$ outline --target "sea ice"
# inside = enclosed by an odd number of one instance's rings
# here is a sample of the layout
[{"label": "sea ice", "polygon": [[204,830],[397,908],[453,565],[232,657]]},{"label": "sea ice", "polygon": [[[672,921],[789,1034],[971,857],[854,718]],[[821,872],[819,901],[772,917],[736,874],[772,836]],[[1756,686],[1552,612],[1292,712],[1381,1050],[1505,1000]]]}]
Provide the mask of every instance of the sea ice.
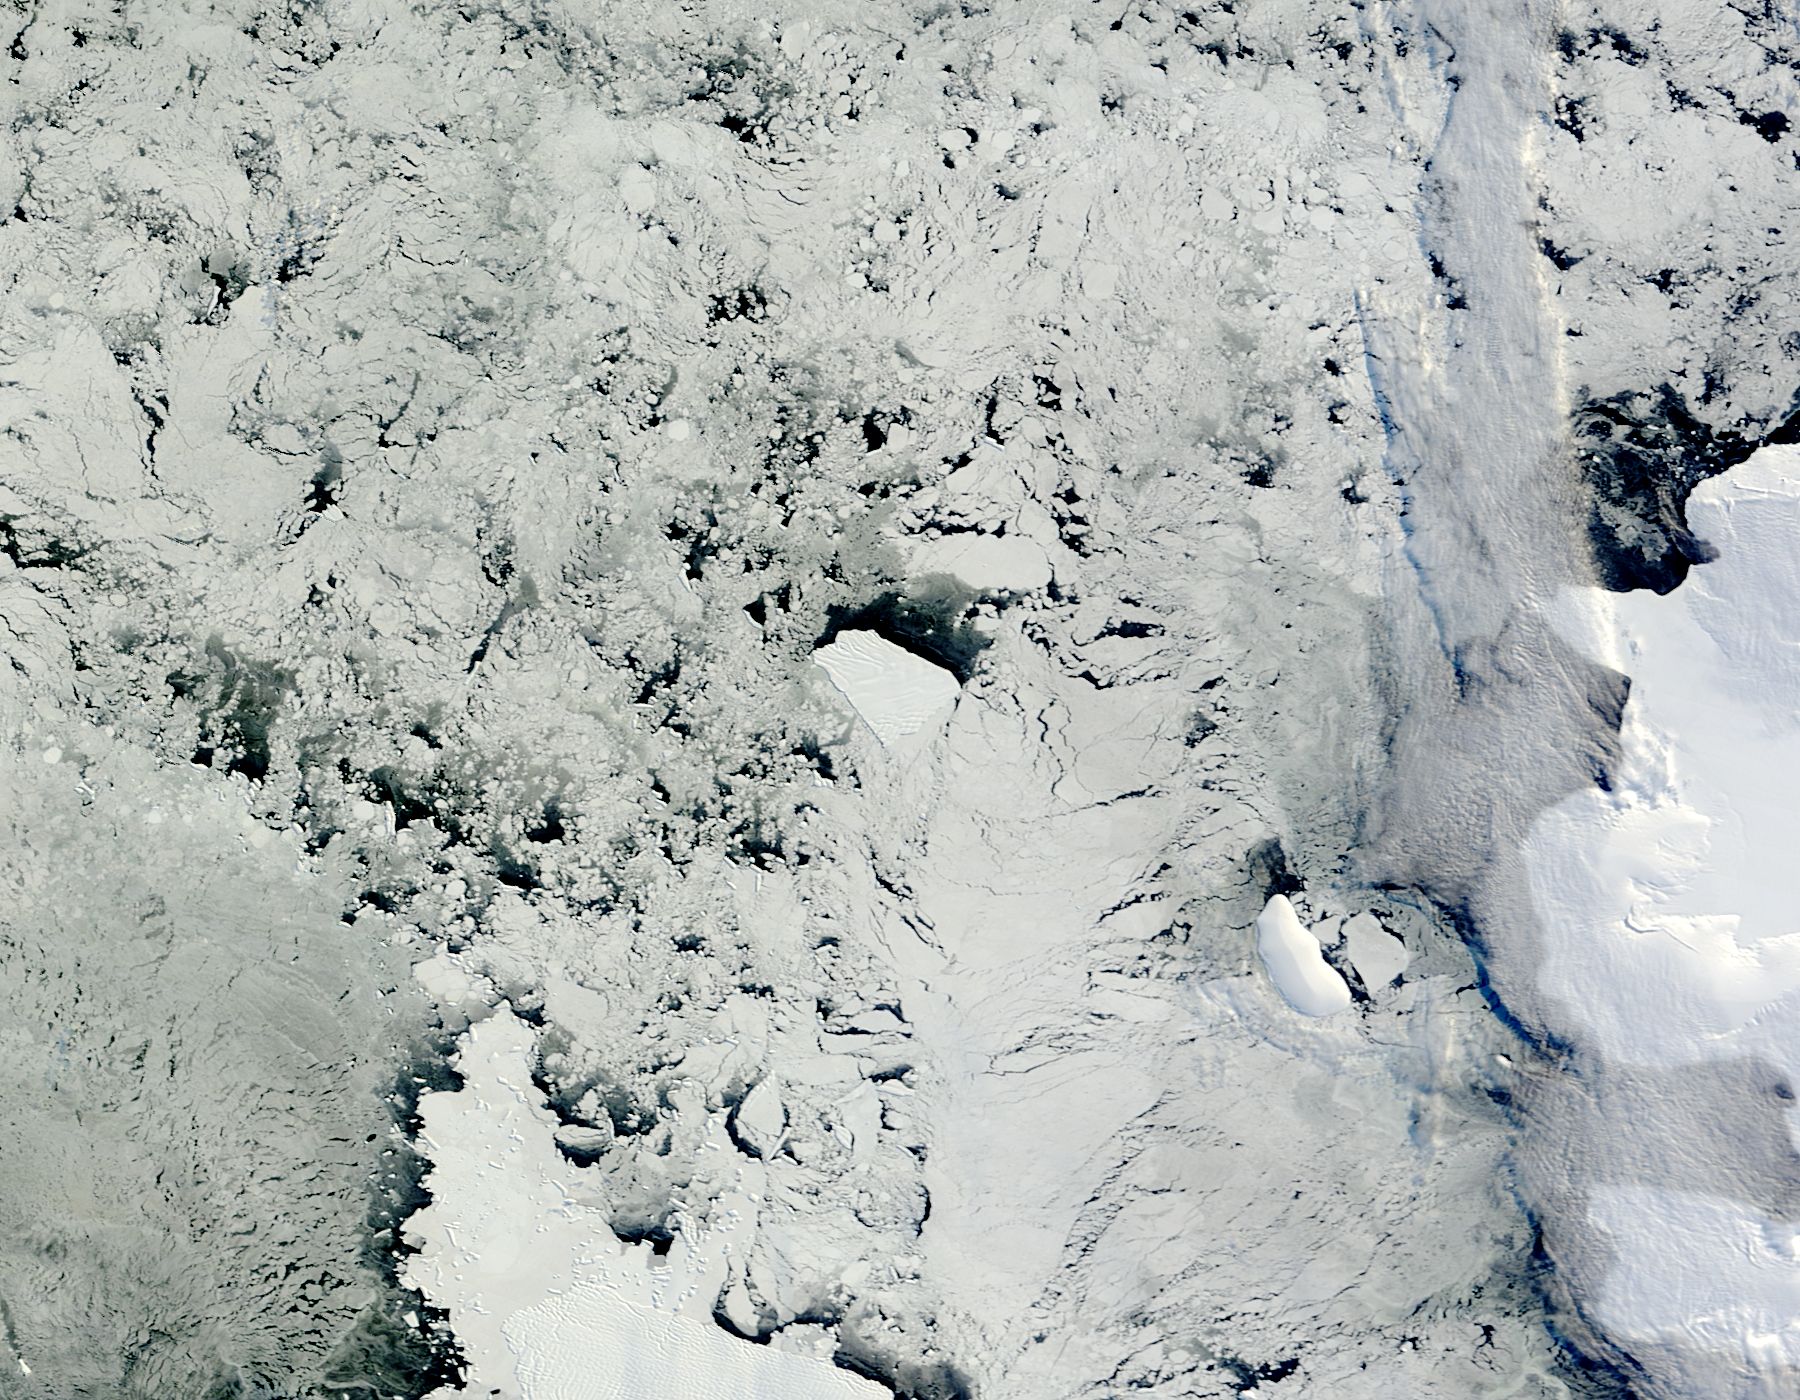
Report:
[{"label": "sea ice", "polygon": [[529,1400],[877,1400],[880,1388],[822,1359],[738,1340],[712,1324],[709,1311],[722,1283],[731,1236],[754,1211],[755,1183],[747,1179],[712,1202],[704,1220],[684,1221],[665,1257],[614,1237],[597,1175],[557,1154],[554,1119],[531,1084],[532,1029],[505,1007],[470,1030],[457,1063],[465,1082],[458,1090],[427,1095],[421,1103],[432,1203],[408,1221],[407,1235],[422,1247],[408,1266],[410,1279],[448,1312],[470,1366],[462,1390],[442,1389],[437,1396],[502,1394]]},{"label": "sea ice", "polygon": [[1348,956],[1367,989],[1373,992],[1392,983],[1409,965],[1410,958],[1404,942],[1386,930],[1374,915],[1364,912],[1346,921],[1343,932]]},{"label": "sea ice", "polygon": [[958,533],[919,545],[914,557],[916,567],[923,573],[943,573],[951,576],[974,591],[1027,592],[1046,586],[1054,573],[1043,545],[1032,539],[1018,534],[996,535],[976,533]]},{"label": "sea ice", "polygon": [[[1277,837],[1299,878],[1336,879],[1365,823],[1394,693],[1416,699],[1429,665],[1400,665],[1389,564],[1437,581],[1452,561],[1561,558],[1542,509],[1545,455],[1564,440],[1558,367],[1604,396],[1643,380],[1700,386],[1727,305],[1735,347],[1712,422],[1753,389],[1786,403],[1787,252],[1768,237],[1789,159],[1707,75],[1775,51],[1721,0],[1688,25],[1549,34],[1485,7],[1233,6],[904,14],[892,7],[611,5],[518,33],[501,8],[236,4],[206,27],[152,4],[120,26],[42,12],[10,38],[14,143],[2,143],[0,417],[19,424],[0,475],[0,716],[31,745],[0,786],[17,853],[0,883],[44,928],[0,949],[8,1121],[52,1124],[0,1156],[0,1287],[29,1400],[54,1400],[162,1366],[160,1392],[426,1389],[422,1341],[361,1308],[365,1177],[399,1155],[375,1091],[403,1019],[386,965],[405,951],[452,1035],[503,995],[544,1022],[535,1047],[504,1013],[475,1032],[464,1091],[426,1100],[436,1173],[411,1272],[449,1309],[482,1384],[533,1395],[849,1394],[795,1348],[881,1373],[901,1395],[1055,1400],[1272,1391],[1357,1396],[1550,1393],[1532,1232],[1503,1166],[1509,1138],[1464,1072],[1511,1033],[1480,1011],[1456,932],[1420,913],[1403,948],[1352,919],[1342,946],[1371,991],[1410,952],[1407,983],[1316,1034],[1241,973],[1265,887],[1245,858]],[[871,632],[844,633],[816,658],[882,745],[831,746],[845,718],[808,660],[833,623],[935,575],[982,597],[984,652],[967,683]],[[1338,1010],[1349,994],[1288,908],[1263,953],[1289,1001]],[[1413,706],[1463,746],[1399,791],[1483,794],[1489,745]],[[109,800],[84,716],[149,765]],[[1485,619],[1538,592],[1486,572],[1472,593]],[[84,872],[161,867],[143,890],[65,877],[76,840]],[[193,818],[203,789],[255,810],[225,826]],[[1671,108],[1642,120],[1609,101],[1626,80]],[[1447,849],[1396,871],[1396,896],[1445,871]],[[1620,232],[1665,191],[1683,213]],[[274,943],[261,909],[312,911]],[[88,1227],[143,1218],[143,1249]],[[1505,707],[1477,688],[1464,712],[1491,726]],[[93,1236],[47,1253],[44,1221]],[[1546,123],[1556,97],[1605,121]]]}]

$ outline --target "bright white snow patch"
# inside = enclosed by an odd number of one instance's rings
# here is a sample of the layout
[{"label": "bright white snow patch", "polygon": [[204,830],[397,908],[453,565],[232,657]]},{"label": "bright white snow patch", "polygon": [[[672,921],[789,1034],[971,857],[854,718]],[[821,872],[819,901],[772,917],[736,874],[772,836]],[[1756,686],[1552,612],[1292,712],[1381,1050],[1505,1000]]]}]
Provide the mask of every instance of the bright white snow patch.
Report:
[{"label": "bright white snow patch", "polygon": [[1602,1186],[1589,1202],[1589,1219],[1606,1233],[1618,1257],[1600,1293],[1598,1317],[1614,1334],[1635,1339],[1676,1341],[1726,1355],[1753,1373],[1779,1376],[1800,1361],[1800,1233],[1793,1223],[1776,1223],[1723,1198],[1634,1186]]},{"label": "bright white snow patch", "polygon": [[813,657],[884,745],[891,746],[943,718],[954,705],[960,688],[953,674],[894,644],[873,631],[842,631],[834,642],[815,651]]},{"label": "bright white snow patch", "polygon": [[1257,921],[1259,955],[1281,995],[1297,1010],[1309,1016],[1322,1017],[1349,1008],[1352,994],[1342,976],[1325,961],[1319,940],[1302,924],[1289,899],[1279,894],[1272,896]]},{"label": "bright white snow patch", "polygon": [[704,1224],[684,1219],[666,1259],[657,1259],[648,1245],[622,1243],[609,1229],[598,1172],[570,1164],[554,1147],[555,1122],[531,1081],[532,1030],[506,1009],[473,1027],[457,1060],[464,1087],[422,1099],[423,1140],[433,1165],[426,1182],[433,1201],[407,1222],[407,1235],[423,1248],[407,1265],[407,1281],[448,1312],[469,1363],[466,1389],[437,1391],[437,1397],[499,1395],[527,1400],[881,1400],[885,1391],[822,1360],[736,1339],[715,1325],[709,1314],[725,1278],[730,1236],[753,1211],[759,1179],[719,1197]]},{"label": "bright white snow patch", "polygon": [[[1589,654],[1632,677],[1612,792],[1590,789],[1561,802],[1538,820],[1524,849],[1544,938],[1540,986],[1616,1065],[1670,1068],[1712,1060],[1755,1057],[1800,1079],[1800,913],[1793,900],[1793,867],[1800,836],[1800,574],[1800,451],[1775,447],[1698,489],[1689,502],[1690,525],[1719,553],[1667,597],[1585,591],[1568,599],[1559,623]],[[1737,1353],[1764,1380],[1800,1364],[1800,1263],[1793,1231],[1728,1200],[1648,1187],[1607,1187],[1592,1199],[1589,1219],[1612,1238],[1619,1257],[1603,1288],[1601,1319],[1620,1334]],[[1688,1152],[1682,1102],[1639,1130]]]}]

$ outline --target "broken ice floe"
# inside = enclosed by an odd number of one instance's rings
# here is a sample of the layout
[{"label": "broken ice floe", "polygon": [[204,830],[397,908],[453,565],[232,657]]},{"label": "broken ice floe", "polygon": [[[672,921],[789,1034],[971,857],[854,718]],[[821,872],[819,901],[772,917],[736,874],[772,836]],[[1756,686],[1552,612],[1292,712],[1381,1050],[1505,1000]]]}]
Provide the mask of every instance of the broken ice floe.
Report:
[{"label": "broken ice floe", "polygon": [[1325,961],[1319,940],[1301,923],[1288,897],[1278,894],[1271,897],[1257,922],[1259,956],[1281,995],[1297,1010],[1309,1016],[1325,1016],[1348,1008],[1352,998],[1344,978]]},{"label": "broken ice floe", "polygon": [[951,576],[966,587],[979,592],[1030,592],[1048,585],[1054,573],[1042,543],[1016,533],[1002,536],[977,533],[959,533],[921,544],[915,552],[914,566],[924,573],[939,573]]},{"label": "broken ice floe", "polygon": [[952,673],[890,642],[873,631],[842,632],[834,642],[815,651],[813,659],[827,672],[833,683],[884,745],[890,747],[945,716],[955,703],[960,688]]},{"label": "broken ice floe", "polygon": [[1387,930],[1374,915],[1365,911],[1347,920],[1343,929],[1347,954],[1366,988],[1372,993],[1389,985],[1405,971],[1411,959],[1404,942]]},{"label": "broken ice floe", "polygon": [[768,1159],[778,1149],[787,1126],[787,1115],[778,1089],[769,1080],[763,1080],[752,1088],[730,1118],[730,1131],[739,1145],[757,1158]]},{"label": "broken ice floe", "polygon": [[[500,1392],[533,1400],[676,1400],[727,1395],[757,1400],[876,1400],[880,1388],[817,1357],[749,1344],[712,1325],[711,1308],[725,1280],[729,1251],[753,1229],[762,1167],[741,1169],[741,1179],[683,1220],[666,1258],[615,1237],[606,1220],[606,1184],[557,1153],[555,1120],[532,1085],[533,1031],[505,1007],[469,1030],[457,1060],[462,1088],[426,1095],[421,1102],[422,1143],[431,1159],[431,1203],[408,1221],[407,1234],[420,1248],[407,1262],[408,1279],[448,1311],[470,1369],[463,1388],[437,1392],[439,1398]],[[711,1153],[728,1155],[718,1132]]]}]

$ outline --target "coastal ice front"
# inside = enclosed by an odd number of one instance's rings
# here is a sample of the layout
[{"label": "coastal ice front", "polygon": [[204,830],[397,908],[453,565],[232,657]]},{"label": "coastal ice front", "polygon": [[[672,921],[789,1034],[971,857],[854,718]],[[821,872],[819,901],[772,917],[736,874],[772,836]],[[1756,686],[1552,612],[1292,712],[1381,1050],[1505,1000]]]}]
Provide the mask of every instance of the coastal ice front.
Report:
[{"label": "coastal ice front", "polygon": [[[1800,1085],[1800,914],[1792,879],[1800,832],[1800,448],[1772,447],[1698,489],[1687,506],[1691,527],[1714,555],[1670,595],[1582,593],[1565,599],[1560,622],[1587,652],[1633,678],[1610,785],[1568,799],[1538,820],[1525,851],[1538,912],[1550,933],[1539,976],[1543,996],[1564,1007],[1566,1024],[1605,1057],[1609,1074],[1738,1062],[1752,1069],[1738,1104],[1739,1160],[1712,1152],[1693,1101],[1667,1095],[1616,1124],[1612,1154],[1589,1169],[1587,1215],[1606,1252],[1589,1262],[1599,1319],[1616,1334],[1649,1345],[1641,1353],[1670,1393],[1736,1398],[1786,1395],[1800,1379],[1800,1246],[1789,1183],[1800,1143],[1794,1086]],[[1758,1118],[1786,1124],[1758,1162]]]}]

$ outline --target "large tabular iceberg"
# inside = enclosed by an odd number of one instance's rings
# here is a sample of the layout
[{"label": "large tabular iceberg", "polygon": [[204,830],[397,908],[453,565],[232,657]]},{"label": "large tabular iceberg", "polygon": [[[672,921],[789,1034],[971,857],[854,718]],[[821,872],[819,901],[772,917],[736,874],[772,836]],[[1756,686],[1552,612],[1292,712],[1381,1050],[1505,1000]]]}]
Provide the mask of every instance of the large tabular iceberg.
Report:
[{"label": "large tabular iceberg", "polygon": [[955,702],[959,687],[953,674],[868,630],[845,631],[830,644],[815,651],[814,658],[858,714],[885,746],[893,747],[944,717]]}]

